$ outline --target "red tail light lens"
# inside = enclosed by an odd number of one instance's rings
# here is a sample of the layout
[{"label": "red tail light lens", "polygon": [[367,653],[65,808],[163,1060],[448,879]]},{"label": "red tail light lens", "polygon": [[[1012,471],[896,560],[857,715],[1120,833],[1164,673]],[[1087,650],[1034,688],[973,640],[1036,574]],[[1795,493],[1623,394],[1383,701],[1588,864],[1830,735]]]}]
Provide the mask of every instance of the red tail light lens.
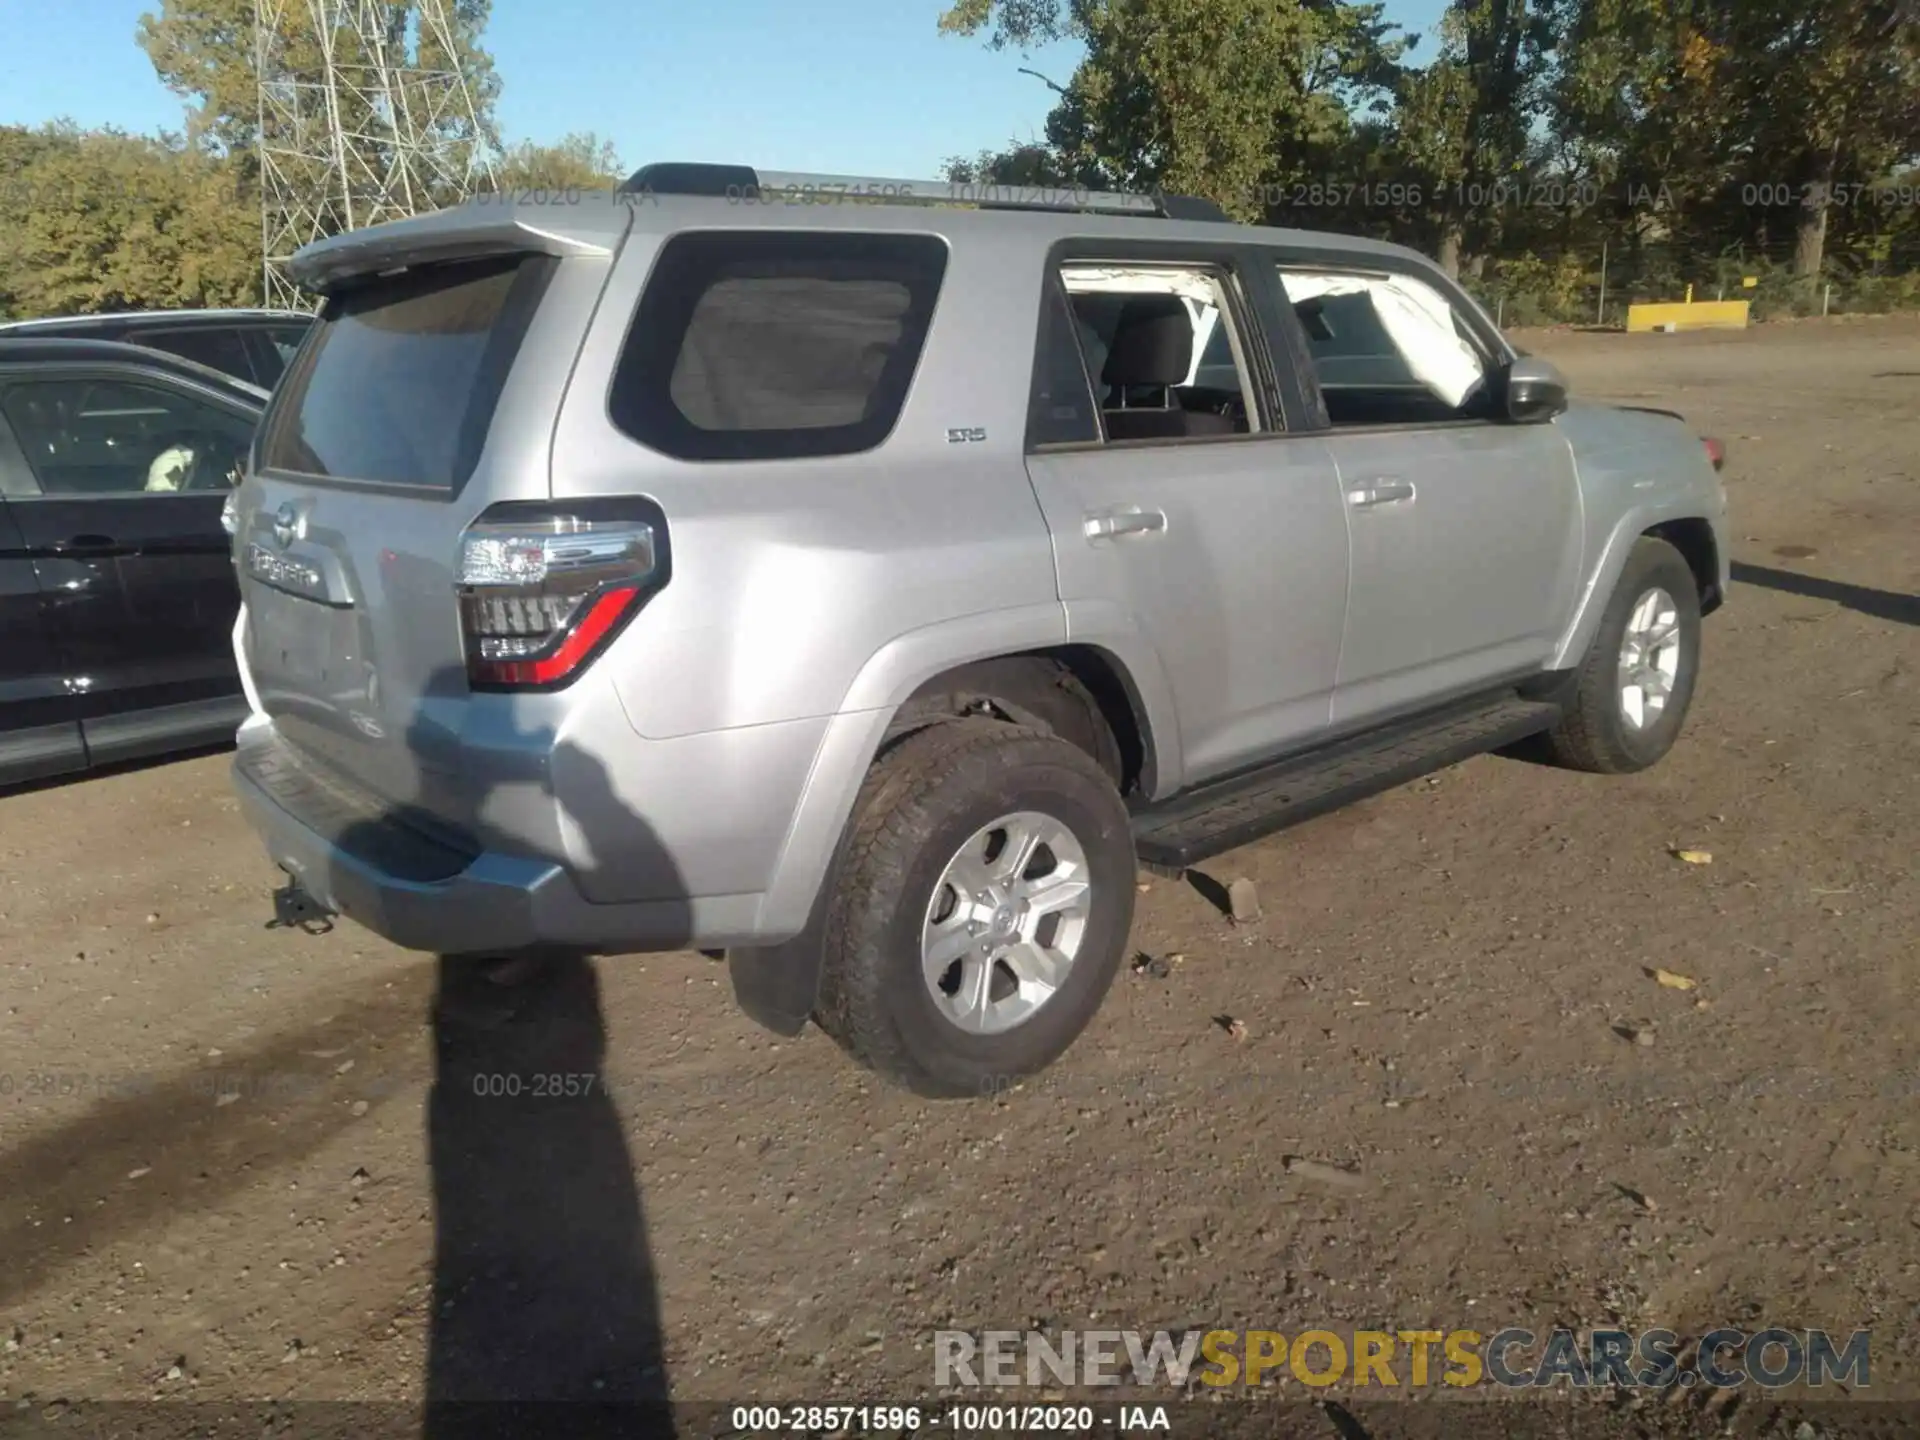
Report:
[{"label": "red tail light lens", "polygon": [[462,538],[458,575],[458,598],[469,683],[476,689],[543,689],[561,687],[579,674],[664,580],[663,529],[648,519],[594,517],[569,513],[483,517]]},{"label": "red tail light lens", "polygon": [[1713,467],[1717,471],[1721,471],[1724,467],[1726,456],[1725,446],[1721,440],[1713,437],[1702,437],[1706,449]]}]

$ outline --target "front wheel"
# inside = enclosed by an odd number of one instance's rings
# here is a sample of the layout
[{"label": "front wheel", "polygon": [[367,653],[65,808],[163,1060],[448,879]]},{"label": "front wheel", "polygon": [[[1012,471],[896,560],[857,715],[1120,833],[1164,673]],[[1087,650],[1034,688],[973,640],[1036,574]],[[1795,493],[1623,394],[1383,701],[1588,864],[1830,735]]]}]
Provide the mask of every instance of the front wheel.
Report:
[{"label": "front wheel", "polygon": [[1135,861],[1127,812],[1107,773],[1081,749],[1043,733],[994,720],[938,722],[900,741],[877,762],[862,792],[828,918],[818,1022],[858,1060],[911,1091],[940,1098],[991,1094],[1043,1069],[1061,1055],[1087,1026],[1111,986],[1130,932],[1135,892]]},{"label": "front wheel", "polygon": [[1634,546],[1591,647],[1577,675],[1573,699],[1563,720],[1547,737],[1552,758],[1566,767],[1595,773],[1622,774],[1645,770],[1664,757],[1678,738],[1693,696],[1702,652],[1699,588],[1688,562],[1672,544],[1644,536]]}]

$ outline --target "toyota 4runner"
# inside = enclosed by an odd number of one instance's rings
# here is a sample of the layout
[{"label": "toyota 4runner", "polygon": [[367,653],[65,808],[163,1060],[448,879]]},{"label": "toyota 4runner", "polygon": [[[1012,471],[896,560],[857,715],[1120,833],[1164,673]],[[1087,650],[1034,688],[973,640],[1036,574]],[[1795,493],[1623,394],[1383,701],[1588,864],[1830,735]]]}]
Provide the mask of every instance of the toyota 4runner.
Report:
[{"label": "toyota 4runner", "polygon": [[1169,873],[1467,756],[1525,742],[1567,766],[1610,774],[1644,769],[1674,745],[1697,683],[1702,617],[1721,603],[1729,579],[1720,450],[1669,413],[1573,403],[1553,366],[1518,353],[1450,277],[1409,249],[1335,235],[1239,226],[1193,200],[650,166],[613,194],[486,199],[309,245],[291,268],[325,308],[271,402],[237,500],[235,543],[246,609],[238,640],[254,703],[233,767],[245,811],[288,880],[282,910],[352,918],[402,946],[454,956],[724,949],[740,1004],[782,1034],[815,1020],[859,1060],[925,1095],[973,1094],[1052,1063],[1091,1020],[1124,957],[1140,867]]}]

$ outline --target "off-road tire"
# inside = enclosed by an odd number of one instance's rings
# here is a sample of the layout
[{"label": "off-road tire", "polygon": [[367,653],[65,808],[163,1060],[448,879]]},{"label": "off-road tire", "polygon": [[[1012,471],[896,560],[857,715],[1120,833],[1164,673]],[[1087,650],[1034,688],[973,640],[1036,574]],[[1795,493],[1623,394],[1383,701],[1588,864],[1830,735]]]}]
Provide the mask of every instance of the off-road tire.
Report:
[{"label": "off-road tire", "polygon": [[[1699,672],[1702,632],[1698,583],[1685,557],[1667,541],[1644,536],[1635,543],[1590,648],[1577,673],[1566,715],[1544,738],[1548,758],[1566,768],[1597,774],[1627,774],[1645,770],[1663,759],[1678,738],[1690,706]],[[1656,586],[1674,598],[1680,636],[1678,666],[1671,695],[1658,719],[1644,729],[1633,729],[1622,712],[1619,661],[1626,627],[1640,599]]]},{"label": "off-road tire", "polygon": [[[1094,759],[1066,740],[994,719],[938,721],[901,739],[876,762],[859,797],[824,931],[824,962],[816,1022],[860,1063],[908,1090],[935,1099],[997,1094],[1054,1062],[1086,1028],[1110,987],[1128,941],[1135,899],[1135,861],[1127,811],[1111,780]],[[974,833],[1004,814],[1038,810],[1067,826],[1085,852],[1094,901],[1080,948],[1060,990],[1026,1021],[1000,1034],[968,1034],[940,1013],[921,974],[921,937],[926,911],[948,862]]]}]

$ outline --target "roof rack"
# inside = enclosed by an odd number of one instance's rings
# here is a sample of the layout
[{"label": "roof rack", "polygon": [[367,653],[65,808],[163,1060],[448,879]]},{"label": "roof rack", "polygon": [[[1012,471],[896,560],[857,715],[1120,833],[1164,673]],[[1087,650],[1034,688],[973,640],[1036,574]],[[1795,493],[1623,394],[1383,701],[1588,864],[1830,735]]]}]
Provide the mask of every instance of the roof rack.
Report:
[{"label": "roof rack", "polygon": [[1193,196],[1098,191],[1075,185],[1012,185],[989,182],[902,179],[803,172],[763,171],[744,165],[668,162],[644,165],[617,188],[622,195],[693,196],[774,203],[788,197],[799,203],[833,203],[848,202],[969,205],[982,209],[1031,210],[1139,215],[1145,217],[1232,223],[1215,202]]}]

